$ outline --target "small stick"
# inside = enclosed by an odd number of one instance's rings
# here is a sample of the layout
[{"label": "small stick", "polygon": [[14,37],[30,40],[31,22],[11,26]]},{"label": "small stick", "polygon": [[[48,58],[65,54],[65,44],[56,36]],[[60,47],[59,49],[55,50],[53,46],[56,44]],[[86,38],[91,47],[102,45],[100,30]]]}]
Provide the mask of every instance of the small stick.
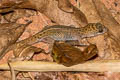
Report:
[{"label": "small stick", "polygon": [[30,76],[31,80],[35,80],[33,76],[32,76],[30,72],[28,72],[29,76]]},{"label": "small stick", "polygon": [[[120,60],[100,60],[98,61],[89,61],[82,64],[75,65],[70,67],[66,67],[62,65],[58,64],[54,62],[50,62],[36,61],[23,61],[11,62],[11,66],[15,69],[13,70],[22,71],[38,71],[42,72],[47,71],[78,71],[93,72],[104,72],[108,71],[115,72],[120,72]],[[0,70],[10,70],[8,65],[6,64],[1,64],[0,66]]]},{"label": "small stick", "polygon": [[8,65],[10,69],[11,75],[11,80],[16,80],[15,72],[13,68],[9,62],[8,61]]}]

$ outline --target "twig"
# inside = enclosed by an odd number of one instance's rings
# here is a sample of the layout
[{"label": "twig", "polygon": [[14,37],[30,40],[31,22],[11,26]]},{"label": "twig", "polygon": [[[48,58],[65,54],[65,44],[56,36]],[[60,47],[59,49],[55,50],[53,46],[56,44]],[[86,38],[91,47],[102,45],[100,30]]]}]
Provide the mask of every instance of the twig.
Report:
[{"label": "twig", "polygon": [[32,76],[30,72],[28,72],[29,76],[30,76],[31,80],[35,80],[33,76]]},{"label": "twig", "polygon": [[8,61],[8,65],[10,69],[11,75],[11,80],[16,80],[15,72],[13,68],[9,62]]},{"label": "twig", "polygon": [[[93,72],[104,72],[108,71],[115,72],[120,72],[120,60],[101,60],[97,61],[89,61],[85,63],[76,65],[75,66],[67,67],[64,66],[53,62],[49,62],[33,61],[23,61],[11,62],[11,64],[14,69],[14,70],[21,71],[42,71],[40,72],[45,71],[78,71]],[[6,64],[1,64],[0,66],[0,70],[9,70],[9,66]]]}]

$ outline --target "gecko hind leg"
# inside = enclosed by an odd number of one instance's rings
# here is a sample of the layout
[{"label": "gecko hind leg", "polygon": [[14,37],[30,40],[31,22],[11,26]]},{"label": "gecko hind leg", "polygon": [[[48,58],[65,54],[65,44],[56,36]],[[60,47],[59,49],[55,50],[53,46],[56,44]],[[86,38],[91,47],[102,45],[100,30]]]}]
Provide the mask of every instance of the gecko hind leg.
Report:
[{"label": "gecko hind leg", "polygon": [[42,42],[49,44],[48,48],[48,52],[45,53],[51,53],[52,51],[55,40],[51,38],[47,37],[43,39]]},{"label": "gecko hind leg", "polygon": [[49,50],[48,51],[51,55],[52,52],[55,40],[51,40],[51,43],[50,43],[48,48]]}]

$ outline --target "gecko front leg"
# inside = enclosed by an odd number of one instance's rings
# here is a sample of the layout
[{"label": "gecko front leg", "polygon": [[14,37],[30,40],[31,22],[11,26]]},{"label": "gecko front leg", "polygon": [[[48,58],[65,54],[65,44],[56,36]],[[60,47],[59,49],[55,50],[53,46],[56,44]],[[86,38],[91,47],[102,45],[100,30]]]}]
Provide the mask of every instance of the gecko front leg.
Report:
[{"label": "gecko front leg", "polygon": [[85,47],[89,45],[89,44],[86,40],[84,41],[80,38],[82,37],[77,37],[77,39],[79,43],[80,46]]}]

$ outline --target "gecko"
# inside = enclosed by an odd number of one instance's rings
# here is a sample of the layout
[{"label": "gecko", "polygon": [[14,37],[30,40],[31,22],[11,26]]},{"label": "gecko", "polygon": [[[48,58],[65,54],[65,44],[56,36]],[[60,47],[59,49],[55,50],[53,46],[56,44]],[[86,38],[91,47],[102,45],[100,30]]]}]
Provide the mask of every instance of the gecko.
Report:
[{"label": "gecko", "polygon": [[[81,41],[81,39],[92,37],[94,37],[98,35],[106,33],[108,30],[104,25],[98,22],[99,23],[88,23],[86,26],[79,28],[69,26],[61,25],[55,25],[46,27],[41,30],[41,31],[30,37],[15,43],[16,44],[11,45],[10,48],[7,49],[5,53],[3,53],[3,55],[7,52],[13,49],[14,49],[19,46],[26,45],[32,45],[36,43],[40,42],[45,39],[47,38],[51,40],[47,42],[50,43],[53,47],[54,42],[57,41],[67,41],[67,40],[69,41],[78,40],[79,44]],[[0,56],[0,60],[2,57],[4,56]]]}]

